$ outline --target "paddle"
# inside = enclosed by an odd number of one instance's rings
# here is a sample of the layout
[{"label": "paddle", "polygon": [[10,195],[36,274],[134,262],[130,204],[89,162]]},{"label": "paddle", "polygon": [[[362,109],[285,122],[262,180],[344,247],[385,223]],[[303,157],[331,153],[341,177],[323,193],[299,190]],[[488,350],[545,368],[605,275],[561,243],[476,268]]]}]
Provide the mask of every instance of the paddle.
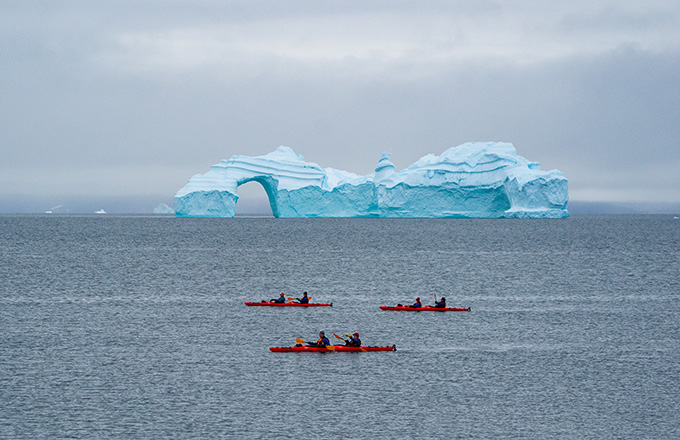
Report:
[{"label": "paddle", "polygon": [[[286,299],[290,301],[298,299],[298,298],[289,297]],[[308,299],[310,300],[313,298],[310,296],[308,296]]]},{"label": "paddle", "polygon": [[[348,341],[342,337],[334,333],[333,332],[333,336],[334,336],[339,339],[343,340],[347,345],[348,343]],[[346,335],[349,336],[351,335]]]}]

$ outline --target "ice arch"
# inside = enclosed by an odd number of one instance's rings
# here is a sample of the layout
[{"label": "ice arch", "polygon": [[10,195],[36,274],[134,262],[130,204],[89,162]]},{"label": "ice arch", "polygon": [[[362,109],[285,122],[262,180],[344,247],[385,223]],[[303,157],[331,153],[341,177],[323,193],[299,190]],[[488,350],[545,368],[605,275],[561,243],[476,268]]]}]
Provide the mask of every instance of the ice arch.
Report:
[{"label": "ice arch", "polygon": [[[278,208],[277,193],[275,183],[272,179],[261,176],[256,176],[237,183],[237,189],[240,194],[234,204],[238,206],[238,200],[241,200],[241,203],[244,203],[243,198],[244,197],[243,186],[250,183],[255,183],[259,184],[259,191],[256,197],[261,197],[262,188],[267,196],[272,215],[278,216]],[[242,205],[239,209],[242,214],[243,212],[251,213],[255,211],[244,211],[245,208]],[[245,195],[254,194],[253,192],[246,192]],[[246,190],[253,190],[252,185],[250,188],[246,188]],[[258,188],[258,185],[254,186]]]},{"label": "ice arch", "polygon": [[256,181],[263,186],[267,194],[274,217],[377,217],[377,199],[372,179],[343,171],[330,169],[323,169],[316,164],[306,162],[290,148],[282,146],[275,151],[264,156],[254,157],[237,155],[212,166],[208,173],[195,175],[175,196],[175,212],[178,217],[233,217],[238,196],[237,191],[238,186],[251,181]]}]

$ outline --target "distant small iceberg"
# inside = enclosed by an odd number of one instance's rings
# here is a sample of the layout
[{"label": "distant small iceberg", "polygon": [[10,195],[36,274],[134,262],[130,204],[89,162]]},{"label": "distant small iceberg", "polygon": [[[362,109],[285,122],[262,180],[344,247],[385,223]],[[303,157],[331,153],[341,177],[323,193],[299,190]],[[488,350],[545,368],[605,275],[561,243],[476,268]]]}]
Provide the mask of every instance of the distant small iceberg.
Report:
[{"label": "distant small iceberg", "polygon": [[70,210],[63,205],[57,205],[45,211],[45,214],[66,214],[70,213]]},{"label": "distant small iceberg", "polygon": [[96,211],[93,212],[96,214],[107,214],[107,213],[104,209],[100,209]]},{"label": "distant small iceberg", "polygon": [[155,208],[154,207],[153,214],[173,214],[174,216],[175,212],[174,209],[164,203],[162,203]]}]

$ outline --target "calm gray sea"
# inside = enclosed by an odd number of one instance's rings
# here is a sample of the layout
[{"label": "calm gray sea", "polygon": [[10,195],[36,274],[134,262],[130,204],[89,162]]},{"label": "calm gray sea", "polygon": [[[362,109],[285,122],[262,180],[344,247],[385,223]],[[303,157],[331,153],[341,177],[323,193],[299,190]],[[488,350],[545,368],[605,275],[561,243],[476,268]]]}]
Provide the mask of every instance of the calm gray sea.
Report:
[{"label": "calm gray sea", "polygon": [[[680,437],[680,221],[670,216],[576,216],[563,220],[275,219],[271,218],[183,219],[161,216],[0,216],[0,439],[316,438],[665,439]],[[358,331],[366,345],[397,345],[397,352],[363,353],[270,353],[268,346],[292,346],[297,338],[314,339],[322,328],[327,334]],[[435,294],[446,297],[450,306],[471,307],[472,312],[428,313],[383,312],[377,306],[411,302],[418,296],[432,304]],[[333,302],[333,308],[246,308],[244,301],[274,298],[282,292],[298,297],[306,289],[316,302]]]}]

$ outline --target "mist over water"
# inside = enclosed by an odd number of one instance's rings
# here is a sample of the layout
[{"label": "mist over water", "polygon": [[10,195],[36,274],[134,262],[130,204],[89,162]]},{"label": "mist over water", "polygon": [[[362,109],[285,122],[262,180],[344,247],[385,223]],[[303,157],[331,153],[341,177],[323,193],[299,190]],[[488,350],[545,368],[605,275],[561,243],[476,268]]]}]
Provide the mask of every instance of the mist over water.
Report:
[{"label": "mist over water", "polygon": [[[0,216],[0,437],[8,439],[77,438],[674,438],[680,425],[680,222],[671,216],[574,216],[565,220],[274,219],[270,218],[184,219],[162,216]],[[267,347],[295,345],[295,338],[314,340],[320,329],[341,334],[358,331],[365,345],[397,345],[396,353],[270,353]],[[472,307],[472,312],[426,313],[384,312],[377,306],[412,302],[417,296],[432,305],[435,294],[446,297],[449,306]],[[333,302],[333,308],[248,308],[242,302],[274,298],[281,292],[298,297],[307,290],[315,302]]]}]

